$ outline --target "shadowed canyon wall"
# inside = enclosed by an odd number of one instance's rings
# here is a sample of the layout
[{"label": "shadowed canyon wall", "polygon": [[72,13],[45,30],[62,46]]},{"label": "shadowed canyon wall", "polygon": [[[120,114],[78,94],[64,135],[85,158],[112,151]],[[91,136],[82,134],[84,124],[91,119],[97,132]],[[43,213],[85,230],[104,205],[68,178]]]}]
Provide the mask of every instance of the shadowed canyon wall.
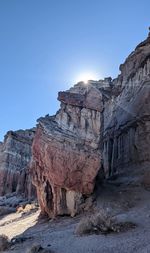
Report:
[{"label": "shadowed canyon wall", "polygon": [[120,173],[123,168],[130,165],[134,164],[138,164],[146,161],[150,161],[150,147],[149,149],[150,141],[150,35],[148,38],[137,46],[134,52],[132,52],[126,60],[125,63],[120,66],[121,73],[117,81],[121,88],[121,92],[116,98],[114,97],[105,104],[104,117],[103,150],[103,159],[104,163],[105,173],[108,177],[116,173]]}]

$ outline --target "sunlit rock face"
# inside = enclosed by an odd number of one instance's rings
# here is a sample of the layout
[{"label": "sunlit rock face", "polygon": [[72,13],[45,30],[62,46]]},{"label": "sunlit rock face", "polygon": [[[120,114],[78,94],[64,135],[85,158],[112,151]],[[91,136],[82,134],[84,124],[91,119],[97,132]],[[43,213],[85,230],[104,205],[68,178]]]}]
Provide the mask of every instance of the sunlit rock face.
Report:
[{"label": "sunlit rock face", "polygon": [[27,197],[30,198],[35,194],[35,190],[33,184],[32,186],[31,177],[29,174],[28,167],[31,157],[31,147],[35,131],[36,130],[33,129],[29,130],[21,130],[13,132],[14,131],[9,131],[6,135],[3,143],[0,143],[0,196],[14,192],[19,193],[17,194],[22,194]]},{"label": "sunlit rock face", "polygon": [[[61,108],[54,117],[47,116],[39,119],[37,129],[33,143],[33,154],[31,166],[31,170],[33,175],[33,181],[37,188],[38,197],[42,212],[49,215],[51,217],[57,215],[69,214],[74,215],[79,211],[83,196],[87,196],[93,192],[95,184],[95,179],[99,170],[101,169],[101,158],[100,145],[101,137],[100,133],[103,126],[103,119],[104,99],[106,99],[102,91],[102,85],[97,86],[90,83],[86,87],[84,83],[79,83],[68,91],[59,93],[58,98],[61,102]],[[109,86],[108,92],[109,94],[110,87]]]},{"label": "sunlit rock face", "polygon": [[104,126],[103,141],[104,145],[103,156],[103,160],[105,172],[108,177],[116,173],[120,173],[124,167],[145,162],[150,160],[150,35],[145,41],[141,43],[136,47],[135,51],[131,53],[124,63],[120,66],[121,74],[115,81],[116,85],[120,86],[121,94],[112,98],[105,103],[104,118]]},{"label": "sunlit rock face", "polygon": [[131,165],[140,164],[146,162],[150,162],[150,65],[150,35],[144,42],[140,43],[120,67],[121,73],[116,79],[107,78],[99,81],[90,81],[86,86],[82,81],[69,90],[64,92],[59,92],[58,99],[61,103],[60,109],[54,117],[47,116],[39,119],[37,128],[32,148],[32,159],[30,167],[33,178],[33,183],[35,184],[42,213],[47,214],[51,217],[58,215],[71,214],[72,216],[79,212],[81,204],[84,198],[90,195],[94,191],[96,177],[98,173],[104,170],[105,177],[109,177],[121,173],[123,169]]}]

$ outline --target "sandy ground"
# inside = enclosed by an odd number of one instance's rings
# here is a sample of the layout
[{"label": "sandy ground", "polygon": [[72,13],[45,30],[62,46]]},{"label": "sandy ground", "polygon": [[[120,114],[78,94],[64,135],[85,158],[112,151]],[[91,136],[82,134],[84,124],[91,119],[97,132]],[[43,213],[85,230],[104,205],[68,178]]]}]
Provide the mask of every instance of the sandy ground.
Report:
[{"label": "sandy ground", "polygon": [[35,243],[39,243],[44,247],[48,247],[56,253],[129,253],[133,252],[140,253],[150,253],[150,192],[148,189],[144,189],[139,183],[134,183],[129,180],[126,184],[119,184],[118,182],[104,186],[98,194],[96,209],[106,208],[116,215],[119,221],[131,221],[136,223],[137,227],[126,232],[104,235],[93,235],[78,237],[74,232],[76,226],[84,214],[73,218],[67,217],[61,217],[52,221],[38,219],[39,211],[23,215],[16,213],[8,215],[0,219],[0,234],[4,233],[9,236],[10,239],[17,235],[19,236],[30,237],[22,243],[17,243],[5,253],[26,253],[28,248]]}]

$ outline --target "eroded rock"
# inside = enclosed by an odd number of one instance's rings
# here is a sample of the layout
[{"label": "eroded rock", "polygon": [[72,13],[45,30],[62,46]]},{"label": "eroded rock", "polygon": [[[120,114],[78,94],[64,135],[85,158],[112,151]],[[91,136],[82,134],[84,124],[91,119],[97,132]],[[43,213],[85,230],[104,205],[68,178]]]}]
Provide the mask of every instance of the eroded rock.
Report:
[{"label": "eroded rock", "polygon": [[95,179],[98,172],[101,167],[101,153],[99,147],[101,138],[100,133],[103,122],[102,115],[104,99],[101,91],[95,86],[91,84],[88,88],[83,84],[78,84],[65,93],[66,92],[61,92],[58,97],[61,102],[61,108],[57,114],[53,117],[47,116],[38,120],[39,123],[37,129],[33,143],[33,154],[31,168],[33,176],[33,181],[37,188],[38,197],[42,212],[51,216],[67,214],[75,215],[79,210],[79,206],[83,199],[83,195],[87,196],[92,193],[95,185]]},{"label": "eroded rock", "polygon": [[33,181],[36,186],[39,200],[42,212],[47,214],[51,217],[57,215],[69,214],[73,215],[79,211],[79,207],[83,197],[89,195],[93,192],[95,184],[95,179],[99,171],[103,169],[107,178],[121,172],[125,166],[150,161],[150,94],[150,36],[144,42],[140,43],[120,67],[121,73],[116,79],[107,78],[99,81],[89,81],[86,86],[82,81],[69,90],[58,94],[58,98],[61,102],[61,107],[57,114],[52,117],[48,116],[39,119],[37,129],[33,143],[33,154],[31,166],[31,171],[33,175]]},{"label": "eroded rock", "polygon": [[[69,214],[73,216],[79,212],[85,198],[89,197],[93,193],[96,179],[104,172],[105,177],[110,177],[122,172],[124,168],[132,165],[141,164],[145,162],[150,162],[150,59],[150,33],[148,38],[137,46],[120,67],[121,74],[113,81],[110,77],[103,80],[95,81],[91,80],[85,85],[82,81],[67,91],[59,92],[58,99],[61,103],[60,110],[53,116],[48,115],[39,119],[35,134],[33,130],[24,131],[8,132],[5,138],[4,143],[0,143],[0,195],[15,192],[24,194],[31,197],[33,190],[30,174],[32,174],[33,182],[36,187],[38,198],[42,213],[52,217],[59,215]],[[31,144],[32,146],[32,160],[31,157]],[[30,161],[30,169],[27,168]]]},{"label": "eroded rock", "polygon": [[148,38],[137,46],[134,52],[132,52],[126,60],[124,64],[121,65],[121,74],[118,78],[117,85],[121,85],[122,89],[121,93],[117,97],[113,97],[105,103],[104,118],[104,127],[103,140],[104,144],[103,157],[105,172],[108,178],[116,173],[121,173],[125,167],[150,161],[150,147],[149,149],[150,141],[150,38],[148,35]]},{"label": "eroded rock", "polygon": [[31,147],[35,131],[35,129],[30,129],[32,130],[20,130],[13,132],[14,131],[9,131],[6,135],[4,139],[4,142],[0,144],[0,194],[1,196],[15,192],[19,194],[23,194],[27,197],[30,198],[35,194],[35,190],[33,186],[31,181],[31,177],[29,174],[28,165],[30,161],[31,157]]}]

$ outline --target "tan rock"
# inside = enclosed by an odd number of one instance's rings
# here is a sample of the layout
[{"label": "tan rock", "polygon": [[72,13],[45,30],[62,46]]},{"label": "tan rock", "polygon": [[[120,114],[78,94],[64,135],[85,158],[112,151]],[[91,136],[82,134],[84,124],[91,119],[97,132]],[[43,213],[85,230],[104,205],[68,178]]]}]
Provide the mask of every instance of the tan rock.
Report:
[{"label": "tan rock", "polygon": [[31,181],[27,167],[31,158],[31,147],[34,135],[35,129],[30,129],[32,130],[20,130],[13,132],[14,131],[9,131],[6,135],[4,139],[4,142],[0,144],[0,196],[10,193],[15,192],[20,194],[24,194],[30,198],[35,194],[35,191]]}]

